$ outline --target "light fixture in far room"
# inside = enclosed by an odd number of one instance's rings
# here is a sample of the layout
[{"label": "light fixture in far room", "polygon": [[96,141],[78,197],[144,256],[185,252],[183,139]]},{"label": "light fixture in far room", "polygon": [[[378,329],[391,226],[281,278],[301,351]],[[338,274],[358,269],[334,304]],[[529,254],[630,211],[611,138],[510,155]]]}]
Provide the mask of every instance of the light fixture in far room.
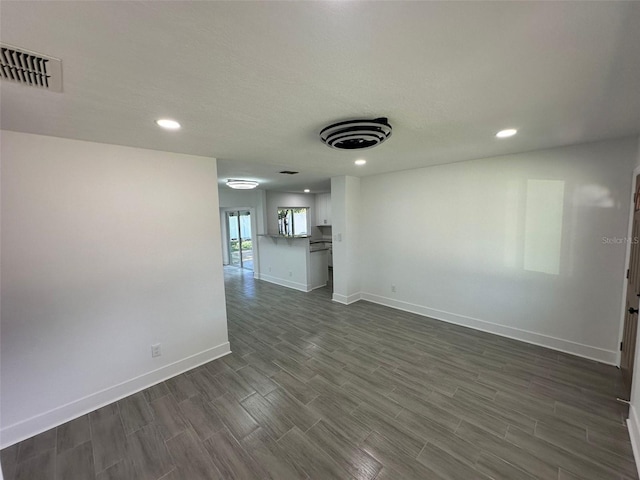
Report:
[{"label": "light fixture in far room", "polygon": [[310,189],[304,189],[304,193],[310,193]]},{"label": "light fixture in far room", "polygon": [[227,186],[233,189],[252,189],[258,187],[259,183],[255,181],[247,180],[229,179],[226,183]]},{"label": "light fixture in far room", "polygon": [[355,165],[360,166],[364,165],[366,164],[366,160],[362,159],[355,160]]},{"label": "light fixture in far room", "polygon": [[517,133],[517,129],[505,129],[496,133],[496,137],[499,138],[507,138],[513,136]]},{"label": "light fixture in far room", "polygon": [[181,128],[181,125],[177,121],[169,119],[159,119],[155,121],[157,125],[165,129],[172,130],[177,130]]}]

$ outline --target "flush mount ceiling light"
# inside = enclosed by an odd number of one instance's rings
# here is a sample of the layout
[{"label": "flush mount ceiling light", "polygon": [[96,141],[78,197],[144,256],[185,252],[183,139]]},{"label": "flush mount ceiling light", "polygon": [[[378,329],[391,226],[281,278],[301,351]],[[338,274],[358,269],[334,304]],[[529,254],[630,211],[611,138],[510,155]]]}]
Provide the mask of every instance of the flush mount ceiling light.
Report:
[{"label": "flush mount ceiling light", "polygon": [[310,193],[310,189],[304,189],[304,193]]},{"label": "flush mount ceiling light", "polygon": [[366,160],[362,159],[355,160],[355,165],[360,166],[365,165],[367,163]]},{"label": "flush mount ceiling light", "polygon": [[180,129],[181,126],[177,121],[169,119],[158,119],[157,121],[156,119],[156,124],[161,127],[170,130],[175,130]]},{"label": "flush mount ceiling light", "polygon": [[500,131],[496,133],[496,137],[499,138],[507,138],[513,136],[517,133],[517,129],[506,129]]},{"label": "flush mount ceiling light", "polygon": [[340,122],[330,125],[321,130],[320,135],[321,140],[331,148],[347,150],[364,149],[375,147],[383,142],[391,136],[392,128],[388,122],[386,116],[372,120],[360,119]]},{"label": "flush mount ceiling light", "polygon": [[256,188],[259,184],[258,182],[254,181],[247,180],[243,180],[229,179],[226,183],[227,186],[234,189],[251,189]]}]

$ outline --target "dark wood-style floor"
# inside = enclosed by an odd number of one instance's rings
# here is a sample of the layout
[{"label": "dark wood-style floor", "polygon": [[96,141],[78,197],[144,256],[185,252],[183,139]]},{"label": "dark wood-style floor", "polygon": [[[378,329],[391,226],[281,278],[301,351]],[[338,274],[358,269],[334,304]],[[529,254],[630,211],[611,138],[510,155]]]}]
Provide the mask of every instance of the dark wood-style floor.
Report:
[{"label": "dark wood-style floor", "polygon": [[348,307],[331,302],[328,288],[306,294],[256,280],[238,268],[225,270],[230,338],[233,354],[210,363],[2,451],[5,480],[88,479],[110,480],[285,479],[534,479],[638,479],[625,422],[627,411],[616,399],[621,377],[616,368],[361,301]]}]

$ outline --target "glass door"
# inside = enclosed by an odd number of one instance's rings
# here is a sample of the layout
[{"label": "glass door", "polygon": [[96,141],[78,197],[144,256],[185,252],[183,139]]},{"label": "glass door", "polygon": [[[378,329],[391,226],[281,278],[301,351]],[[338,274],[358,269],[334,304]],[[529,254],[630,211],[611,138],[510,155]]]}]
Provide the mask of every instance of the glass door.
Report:
[{"label": "glass door", "polygon": [[233,211],[227,213],[227,221],[229,260],[230,265],[236,266],[242,268],[253,270],[253,250],[251,230],[251,217],[249,211]]},{"label": "glass door", "polygon": [[240,257],[241,267],[246,269],[253,270],[253,250],[251,226],[251,217],[249,211],[240,211],[238,214],[240,238]]}]

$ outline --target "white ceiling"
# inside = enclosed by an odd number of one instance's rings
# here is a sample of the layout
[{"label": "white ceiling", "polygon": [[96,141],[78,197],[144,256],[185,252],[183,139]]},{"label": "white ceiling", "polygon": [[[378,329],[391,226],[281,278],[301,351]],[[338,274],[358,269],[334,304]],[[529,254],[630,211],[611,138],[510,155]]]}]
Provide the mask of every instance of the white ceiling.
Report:
[{"label": "white ceiling", "polygon": [[[2,42],[63,59],[63,94],[58,94],[1,81],[1,128],[26,132],[216,157],[220,160],[220,178],[257,178],[266,189],[295,190],[309,186],[326,191],[326,179],[335,175],[365,175],[636,134],[640,126],[640,2],[355,2],[341,1],[291,2],[0,2],[0,38]],[[346,118],[387,116],[394,128],[392,137],[380,147],[358,153],[334,151],[321,143],[317,134],[324,125]],[[160,130],[153,121],[160,117],[172,117],[184,125],[178,133]],[[497,129],[516,127],[521,132],[510,140],[495,139]],[[276,173],[284,167],[302,172],[289,178]],[[366,167],[355,167],[352,161],[359,157],[368,159]]]}]

